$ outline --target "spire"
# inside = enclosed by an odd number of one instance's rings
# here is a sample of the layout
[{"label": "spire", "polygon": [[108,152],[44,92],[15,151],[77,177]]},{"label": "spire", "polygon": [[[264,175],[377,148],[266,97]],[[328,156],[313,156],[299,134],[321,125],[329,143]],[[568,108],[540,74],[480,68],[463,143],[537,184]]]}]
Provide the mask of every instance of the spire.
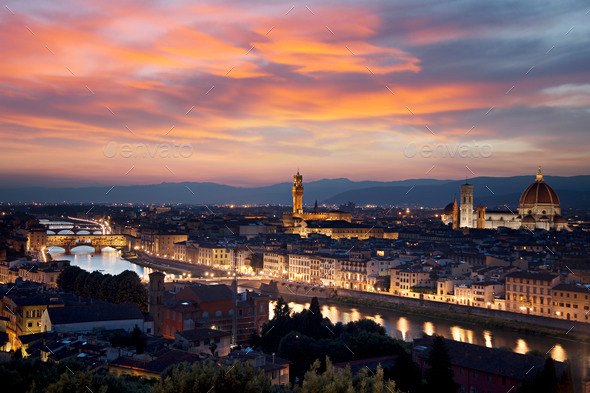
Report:
[{"label": "spire", "polygon": [[536,177],[536,181],[539,182],[543,182],[544,180],[543,181],[543,176],[541,168],[541,166],[539,166],[538,171]]},{"label": "spire", "polygon": [[314,213],[316,213],[317,215],[318,211],[318,205],[317,200],[315,200]]}]

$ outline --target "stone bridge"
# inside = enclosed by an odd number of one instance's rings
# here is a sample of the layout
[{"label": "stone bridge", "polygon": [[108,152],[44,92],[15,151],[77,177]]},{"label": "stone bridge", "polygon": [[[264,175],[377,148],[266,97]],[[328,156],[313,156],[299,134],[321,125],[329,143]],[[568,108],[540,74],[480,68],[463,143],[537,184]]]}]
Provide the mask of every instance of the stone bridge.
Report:
[{"label": "stone bridge", "polygon": [[[59,229],[48,229],[48,236],[56,235],[60,235],[64,236],[69,234],[60,234],[60,232],[65,231],[70,231],[74,233],[74,235],[95,234],[95,232],[100,232],[101,235],[102,233],[102,229],[100,228],[63,228]],[[49,232],[54,232],[52,233]]]},{"label": "stone bridge", "polygon": [[102,248],[108,247],[119,248],[127,246],[127,240],[125,235],[115,235],[111,234],[107,235],[80,234],[68,235],[51,235],[47,234],[46,248],[55,247],[59,247],[64,248],[66,254],[71,252],[72,248],[79,246],[88,246],[94,248],[96,252],[100,252]]}]

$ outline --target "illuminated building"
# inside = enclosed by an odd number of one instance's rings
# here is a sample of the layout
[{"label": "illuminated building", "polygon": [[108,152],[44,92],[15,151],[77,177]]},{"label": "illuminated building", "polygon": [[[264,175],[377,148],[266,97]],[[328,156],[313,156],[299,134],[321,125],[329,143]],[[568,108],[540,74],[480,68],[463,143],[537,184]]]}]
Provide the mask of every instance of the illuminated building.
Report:
[{"label": "illuminated building", "polygon": [[303,212],[303,197],[304,191],[302,175],[298,172],[294,176],[294,180],[292,189],[293,203],[293,207],[292,212],[287,212],[283,213],[283,225],[286,227],[300,226],[302,221],[315,220],[342,220],[350,222],[352,217],[352,214],[348,212],[337,211],[323,212],[318,212],[316,207],[315,212]]},{"label": "illuminated building", "polygon": [[506,294],[506,310],[513,312],[544,316],[548,317],[552,316],[552,308],[551,290],[560,283],[560,276],[556,274],[548,273],[515,272],[507,275],[505,288]]},{"label": "illuminated building", "polygon": [[455,204],[448,204],[441,216],[442,221],[448,224],[452,223],[453,229],[466,228],[495,229],[501,227],[516,229],[521,228],[531,230],[540,229],[569,230],[567,222],[561,215],[560,199],[554,189],[544,181],[543,174],[539,166],[535,181],[525,189],[521,195],[519,202],[518,212],[506,211],[492,211],[483,206],[477,206],[475,212],[473,202],[474,186],[468,183],[461,185],[460,208],[457,216]]},{"label": "illuminated building", "polygon": [[552,288],[552,292],[553,318],[569,320],[581,322],[589,322],[590,304],[590,290],[587,286],[578,284],[561,284]]}]

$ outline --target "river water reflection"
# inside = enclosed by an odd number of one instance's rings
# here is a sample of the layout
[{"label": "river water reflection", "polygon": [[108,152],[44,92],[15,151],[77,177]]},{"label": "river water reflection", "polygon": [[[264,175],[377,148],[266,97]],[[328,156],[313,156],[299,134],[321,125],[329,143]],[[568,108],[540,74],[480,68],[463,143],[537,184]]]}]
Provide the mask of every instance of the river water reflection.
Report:
[{"label": "river water reflection", "polygon": [[[320,300],[323,316],[328,318],[334,323],[340,322],[345,323],[365,318],[370,319],[384,326],[390,336],[407,341],[421,337],[425,334],[436,334],[459,341],[496,348],[507,347],[515,352],[524,354],[532,350],[536,350],[551,354],[554,360],[563,361],[569,359],[577,363],[583,363],[583,360],[587,360],[590,353],[588,344],[566,339],[532,335],[496,328],[446,320],[441,318],[433,318],[426,316],[403,313],[390,310],[376,310],[369,307],[359,306],[352,306],[334,303],[327,300]],[[294,311],[299,312],[309,307],[309,303],[297,301],[288,303]],[[271,304],[271,319],[272,317],[274,304]]]},{"label": "river water reflection", "polygon": [[89,272],[99,271],[105,274],[109,274],[116,275],[126,270],[136,272],[142,280],[147,280],[148,276],[152,269],[143,267],[132,263],[126,260],[121,258],[119,252],[113,249],[106,249],[99,253],[93,253],[94,249],[81,246],[73,250],[71,254],[64,254],[62,249],[55,247],[55,252],[50,252],[54,260],[69,260],[72,266],[77,266]]}]

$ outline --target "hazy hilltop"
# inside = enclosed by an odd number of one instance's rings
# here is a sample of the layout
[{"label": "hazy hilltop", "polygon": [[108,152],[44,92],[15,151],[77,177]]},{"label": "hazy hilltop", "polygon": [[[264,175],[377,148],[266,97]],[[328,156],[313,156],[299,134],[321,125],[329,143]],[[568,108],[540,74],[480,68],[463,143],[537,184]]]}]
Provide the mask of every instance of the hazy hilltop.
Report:
[{"label": "hazy hilltop", "polygon": [[[237,187],[213,183],[186,182],[142,185],[66,188],[32,187],[0,188],[0,201],[7,202],[127,203],[237,204],[283,204],[287,205],[292,203],[291,184],[286,182],[263,187]],[[460,186],[465,180],[415,179],[389,182],[367,181],[352,181],[348,179],[340,178],[305,182],[304,202],[309,205],[315,201],[337,205],[351,201],[359,205],[415,205],[433,207],[443,207],[460,194]],[[482,204],[490,207],[505,206],[516,207],[520,196],[526,187],[534,181],[534,177],[528,176],[510,177],[477,177],[468,180],[475,186],[475,204]],[[545,181],[555,189],[561,200],[562,207],[590,208],[590,175],[570,177],[545,176]]]}]

